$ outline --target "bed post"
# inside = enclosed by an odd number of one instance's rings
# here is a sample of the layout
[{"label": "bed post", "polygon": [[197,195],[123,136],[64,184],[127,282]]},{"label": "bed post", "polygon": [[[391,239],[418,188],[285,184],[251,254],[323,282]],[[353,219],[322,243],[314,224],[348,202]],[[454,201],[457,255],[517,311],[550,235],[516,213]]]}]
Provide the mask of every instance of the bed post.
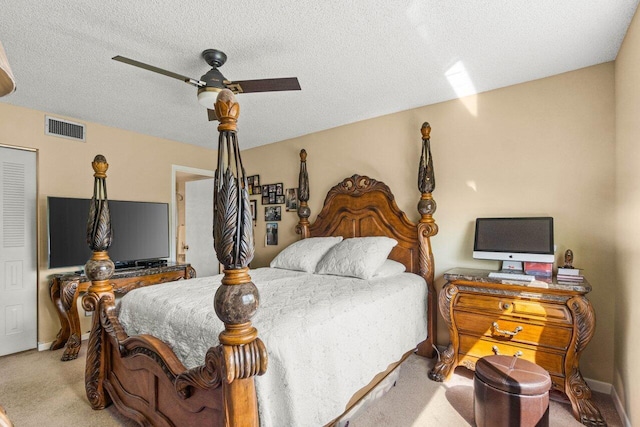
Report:
[{"label": "bed post", "polygon": [[297,211],[299,217],[299,221],[296,227],[296,233],[301,235],[302,239],[309,237],[309,226],[310,224],[308,219],[310,215],[310,208],[308,207],[309,193],[309,180],[306,165],[306,159],[307,155],[306,150],[302,149],[300,153],[299,192],[299,196],[298,196],[300,203],[299,207]]},{"label": "bed post", "polygon": [[100,316],[103,311],[102,304],[114,304],[115,296],[109,280],[114,271],[114,265],[107,252],[112,242],[111,218],[109,213],[106,183],[106,172],[108,168],[108,164],[104,156],[98,154],[92,163],[94,171],[94,192],[90,202],[87,226],[87,242],[94,255],[85,263],[85,273],[91,283],[83,299],[82,304],[85,310],[94,312],[88,346],[85,370],[85,388],[88,399],[93,409],[102,409],[110,403],[109,397],[104,388],[105,372],[107,368],[106,356],[101,345],[105,332],[100,320]]},{"label": "bed post", "polygon": [[218,260],[224,267],[224,276],[215,296],[214,307],[217,315],[225,323],[225,330],[219,334],[220,345],[216,349],[222,371],[223,396],[227,426],[258,427],[259,421],[254,376],[263,374],[267,367],[267,352],[250,320],[257,310],[259,302],[258,290],[251,280],[248,266],[254,255],[253,227],[248,195],[246,175],[242,163],[237,138],[237,121],[239,114],[239,106],[231,90],[225,89],[219,93],[215,106],[215,111],[219,121],[218,160],[214,183],[214,222],[213,226],[214,244]]},{"label": "bed post", "polygon": [[437,313],[435,309],[436,294],[434,280],[434,260],[432,252],[430,238],[438,233],[438,227],[433,217],[437,205],[431,194],[435,188],[435,178],[430,147],[430,134],[431,128],[428,122],[424,122],[421,128],[422,140],[422,151],[418,174],[418,188],[422,195],[418,205],[418,211],[421,215],[418,226],[418,235],[421,240],[420,247],[420,273],[426,280],[428,287],[428,307],[430,307],[428,314],[428,339],[418,347],[418,353],[426,357],[433,357],[435,352],[437,324]]}]

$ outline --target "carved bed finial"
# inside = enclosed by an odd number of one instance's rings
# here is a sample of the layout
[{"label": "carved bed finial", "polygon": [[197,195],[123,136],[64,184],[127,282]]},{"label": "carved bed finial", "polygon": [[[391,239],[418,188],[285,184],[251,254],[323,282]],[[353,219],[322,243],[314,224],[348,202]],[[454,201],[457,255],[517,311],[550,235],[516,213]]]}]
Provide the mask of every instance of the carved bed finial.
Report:
[{"label": "carved bed finial", "polygon": [[[436,203],[431,194],[434,190],[436,184],[432,157],[430,147],[430,137],[431,127],[428,122],[424,122],[421,128],[422,140],[422,151],[419,165],[418,178],[418,188],[422,195],[421,199],[418,205],[418,210],[421,215],[420,223],[434,223],[432,216],[437,207]],[[437,232],[437,227],[432,234],[434,236]]]},{"label": "carved bed finial", "polygon": [[[90,202],[87,226],[87,243],[93,252],[92,256],[85,265],[85,273],[91,283],[82,301],[83,309],[102,313],[101,305],[107,303],[115,301],[115,297],[110,280],[115,268],[107,252],[112,242],[111,218],[108,203],[106,183],[106,172],[108,168],[108,164],[104,155],[96,155],[92,164],[94,172],[94,184],[93,195]],[[100,361],[103,359],[101,343],[103,328],[99,314],[95,314],[92,320],[92,326],[89,340],[85,370],[85,387],[87,396],[91,405],[95,409],[102,409],[109,403],[108,396],[103,387],[106,366]]]},{"label": "carved bed finial", "polygon": [[[434,274],[435,270],[434,259],[432,252],[430,238],[438,233],[438,227],[433,216],[437,207],[436,203],[432,196],[432,192],[435,188],[435,177],[433,165],[433,161],[430,148],[430,137],[431,127],[428,122],[424,122],[421,128],[422,142],[422,151],[419,165],[418,178],[418,188],[421,193],[421,197],[417,209],[421,216],[418,225],[418,230],[419,238],[423,241],[420,247],[420,270],[421,274],[426,280],[431,291],[428,296],[429,300],[428,304],[431,308],[435,302],[435,293]],[[435,331],[435,327],[437,320],[437,316],[435,310],[428,312],[428,321],[431,331]],[[424,351],[431,351],[427,349]]]},{"label": "carved bed finial", "polygon": [[237,131],[237,122],[240,112],[240,107],[233,93],[228,89],[224,89],[219,92],[214,108],[216,115],[220,123],[218,127],[218,131]]},{"label": "carved bed finial", "polygon": [[[224,88],[218,95],[214,108],[219,121],[218,158],[214,181],[214,221],[213,226],[214,246],[218,260],[224,267],[224,278],[214,297],[214,308],[217,315],[225,324],[225,329],[219,335],[220,344],[211,355],[220,358],[218,365],[222,371],[224,402],[230,403],[225,409],[228,425],[257,425],[258,415],[254,381],[253,376],[266,372],[268,358],[265,348],[250,320],[256,312],[259,304],[259,293],[249,274],[248,266],[254,256],[253,223],[247,188],[248,184],[241,157],[237,134],[237,124],[240,108],[232,92]],[[216,375],[206,375],[211,379],[215,379]],[[236,407],[235,402],[246,402]]]},{"label": "carved bed finial", "polygon": [[298,196],[300,203],[299,207],[297,211],[299,217],[299,221],[296,227],[296,233],[301,234],[302,238],[307,238],[309,235],[309,227],[310,223],[308,219],[310,216],[310,209],[308,206],[308,201],[310,196],[309,187],[309,181],[306,163],[307,153],[305,149],[300,150],[300,157],[299,188],[299,194]]},{"label": "carved bed finial", "polygon": [[112,262],[109,258],[107,252],[112,242],[112,233],[110,213],[108,203],[106,183],[106,172],[108,168],[108,164],[105,157],[101,155],[97,155],[92,163],[92,167],[94,171],[94,189],[89,208],[89,214],[87,224],[87,242],[90,248],[94,252],[92,256],[85,266],[85,272],[95,289],[94,282],[100,282],[108,280],[113,273],[114,267]]},{"label": "carved bed finial", "polygon": [[425,139],[429,139],[430,137],[431,127],[429,123],[428,122],[424,122],[421,128],[422,138]]},{"label": "carved bed finial", "polygon": [[431,127],[427,121],[422,126],[421,130],[423,143],[422,146],[422,152],[419,166],[418,183],[418,188],[421,193],[431,193],[435,188],[435,179],[432,158],[430,148],[430,137]]},{"label": "carved bed finial", "polygon": [[237,124],[240,108],[232,92],[225,88],[219,94],[214,107],[220,123],[218,129],[220,133],[218,147],[218,161],[215,175],[214,192],[214,220],[213,229],[215,250],[219,261],[226,269],[239,269],[247,267],[253,258],[254,250],[252,220],[248,194],[246,176],[240,154],[237,136]]}]

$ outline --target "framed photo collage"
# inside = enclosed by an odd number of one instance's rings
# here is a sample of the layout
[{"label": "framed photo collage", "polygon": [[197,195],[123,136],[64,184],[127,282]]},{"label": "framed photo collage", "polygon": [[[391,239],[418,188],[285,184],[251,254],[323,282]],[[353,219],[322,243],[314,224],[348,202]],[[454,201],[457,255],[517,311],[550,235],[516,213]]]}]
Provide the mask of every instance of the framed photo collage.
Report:
[{"label": "framed photo collage", "polygon": [[287,212],[296,212],[299,205],[297,188],[292,188],[284,189],[283,183],[261,184],[259,175],[252,175],[247,177],[248,193],[251,196],[259,196],[258,199],[251,199],[251,213],[255,224],[258,215],[257,204],[257,200],[259,199],[264,207],[264,219],[266,223],[266,245],[278,245],[278,225],[277,221],[281,221],[282,217],[282,204]]}]

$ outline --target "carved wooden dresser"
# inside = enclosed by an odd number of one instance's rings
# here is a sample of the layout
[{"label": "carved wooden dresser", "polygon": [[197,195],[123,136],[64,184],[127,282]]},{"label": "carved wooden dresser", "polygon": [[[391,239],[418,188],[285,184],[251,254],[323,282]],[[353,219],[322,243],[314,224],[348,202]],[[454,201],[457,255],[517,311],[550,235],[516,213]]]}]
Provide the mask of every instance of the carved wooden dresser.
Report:
[{"label": "carved wooden dresser", "polygon": [[[79,274],[56,274],[50,278],[50,296],[56,308],[61,325],[55,341],[50,345],[50,351],[65,347],[61,360],[66,361],[76,359],[81,345],[81,330],[77,307],[77,301],[80,294],[86,292],[91,283],[85,275]],[[143,268],[145,267],[128,268],[116,271],[109,280],[116,294],[122,295],[136,288],[169,282],[179,280],[192,278],[196,276],[195,270],[188,264],[180,264],[170,263],[166,266]]]},{"label": "carved wooden dresser", "polygon": [[592,337],[595,329],[595,315],[590,302],[585,295],[592,289],[588,282],[563,284],[551,279],[547,281],[537,280],[528,285],[513,283],[495,283],[499,280],[487,278],[489,271],[458,268],[445,272],[446,283],[439,296],[439,308],[450,333],[450,344],[429,374],[431,380],[442,381],[448,379],[458,365],[474,370],[477,359],[494,354],[513,355],[535,363],[549,372],[555,389],[566,394],[571,402],[574,416],[585,425],[602,426],[606,424],[599,411],[591,399],[591,391],[579,372],[579,357]]}]

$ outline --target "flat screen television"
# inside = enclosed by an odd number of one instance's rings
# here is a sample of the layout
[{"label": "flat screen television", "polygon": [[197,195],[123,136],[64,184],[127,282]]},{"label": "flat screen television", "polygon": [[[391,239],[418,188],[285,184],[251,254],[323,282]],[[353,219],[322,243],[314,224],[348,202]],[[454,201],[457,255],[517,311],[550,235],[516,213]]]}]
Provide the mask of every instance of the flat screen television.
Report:
[{"label": "flat screen television", "polygon": [[553,217],[516,217],[514,218],[476,218],[473,257],[479,259],[506,261],[553,263],[555,250],[554,243]]},{"label": "flat screen television", "polygon": [[[140,202],[109,200],[113,238],[111,246],[108,251],[110,257],[116,266],[131,265],[144,260],[157,260],[169,257],[169,208],[167,203]],[[92,255],[86,240],[86,231],[90,199],[75,198],[48,197],[48,230],[49,268],[70,267],[83,266]]]}]

